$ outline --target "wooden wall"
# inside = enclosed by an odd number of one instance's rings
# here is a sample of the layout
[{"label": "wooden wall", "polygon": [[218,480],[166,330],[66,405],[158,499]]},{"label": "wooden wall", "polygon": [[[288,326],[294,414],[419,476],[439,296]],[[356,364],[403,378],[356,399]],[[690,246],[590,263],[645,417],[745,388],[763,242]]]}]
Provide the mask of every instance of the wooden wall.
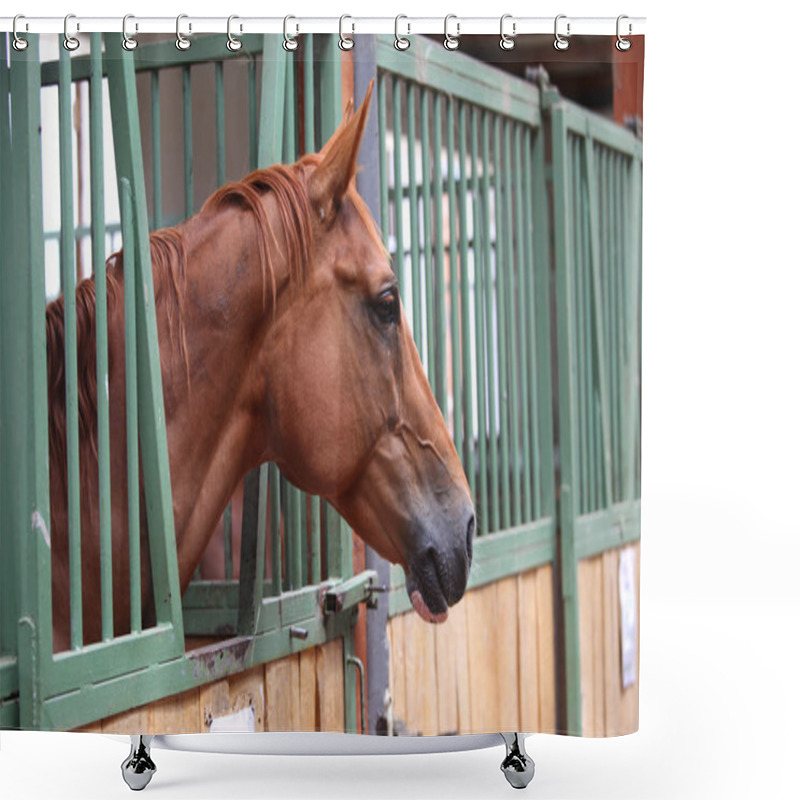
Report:
[{"label": "wooden wall", "polygon": [[639,683],[638,677],[639,643],[638,607],[640,580],[640,545],[636,543],[635,574],[637,598],[637,678],[634,684],[623,690],[621,672],[620,612],[619,587],[619,550],[609,550],[595,557],[580,561],[578,566],[579,627],[581,664],[582,723],[583,736],[598,737],[628,734],[638,730]]},{"label": "wooden wall", "polygon": [[125,734],[148,733],[159,734],[208,732],[212,719],[251,707],[254,711],[256,731],[310,731],[343,732],[345,724],[343,642],[339,639],[318,647],[257,667],[236,675],[85,726],[82,731]]},{"label": "wooden wall", "polygon": [[395,727],[401,723],[410,734],[460,734],[505,731],[554,732],[556,727],[556,700],[553,583],[552,568],[548,565],[517,576],[512,576],[468,592],[464,599],[450,610],[448,622],[438,626],[425,623],[412,611],[389,620],[390,679]]}]

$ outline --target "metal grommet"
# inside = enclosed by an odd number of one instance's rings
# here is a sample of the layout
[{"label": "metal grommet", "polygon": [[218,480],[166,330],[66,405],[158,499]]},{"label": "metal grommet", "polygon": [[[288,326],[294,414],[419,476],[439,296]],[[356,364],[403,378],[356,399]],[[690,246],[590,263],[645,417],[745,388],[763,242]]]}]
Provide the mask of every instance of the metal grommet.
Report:
[{"label": "metal grommet", "polygon": [[[348,37],[344,35],[343,29],[344,19],[352,19],[351,15],[345,14],[340,17],[339,26],[339,46],[341,50],[346,51],[352,50],[354,46],[354,40],[352,36]],[[351,24],[351,32],[355,32],[355,25]]]},{"label": "metal grommet", "polygon": [[[407,19],[406,15],[402,14],[395,17],[395,36],[394,47],[399,51],[406,51],[410,46],[410,39],[400,36],[399,31],[399,23],[401,19]],[[410,34],[410,23],[407,23],[407,34]]]},{"label": "metal grommet", "polygon": [[[127,51],[133,51],[138,45],[138,41],[127,34],[127,20],[136,18],[131,13],[124,16],[122,24],[122,47]],[[138,24],[135,25],[135,30],[138,30]]]},{"label": "metal grommet", "polygon": [[76,14],[67,14],[64,19],[64,34],[63,47],[70,52],[77,50],[80,45],[80,41],[75,37],[71,36],[68,31],[68,24],[70,19],[76,19]]},{"label": "metal grommet", "polygon": [[[620,24],[623,19],[629,19],[627,15],[620,15],[617,19],[616,31],[617,39],[615,45],[618,50],[622,52],[625,52],[631,49],[632,43],[629,39],[623,38],[620,32],[621,24]],[[629,22],[628,27],[628,34],[632,34],[632,26]]]},{"label": "metal grommet", "polygon": [[[444,25],[444,37],[443,44],[446,49],[450,51],[457,50],[460,46],[460,42],[458,37],[460,33],[460,23],[455,14],[449,14],[445,16]],[[456,19],[456,32],[455,36],[451,35],[448,30],[448,24],[451,19]]]},{"label": "metal grommet", "polygon": [[[17,30],[18,20],[25,19],[25,15],[17,14],[13,19],[12,31],[13,35],[13,40],[12,44],[15,50],[21,52],[27,49],[29,43],[28,40],[21,38],[18,34]],[[27,22],[25,26],[26,32],[28,29]]]},{"label": "metal grommet", "polygon": [[[238,39],[234,37],[231,31],[231,24],[234,19],[239,19],[238,15],[232,15],[228,17],[227,26],[227,39],[226,47],[231,52],[238,52],[242,46],[242,42]],[[240,27],[240,33],[241,31],[241,25]]]},{"label": "metal grommet", "polygon": [[[179,14],[176,19],[176,40],[175,44],[177,49],[184,51],[190,47],[191,41],[182,34],[180,28],[181,19],[189,18],[187,14]],[[189,30],[191,33],[191,22],[189,25]]]},{"label": "metal grommet", "polygon": [[[554,33],[555,37],[554,44],[555,50],[564,51],[568,49],[570,45],[569,39],[561,35],[558,30],[559,20],[568,18],[566,14],[560,14],[555,17],[554,28]],[[568,37],[570,34],[570,23],[567,21],[566,32]]]},{"label": "metal grommet", "polygon": [[283,47],[286,51],[291,52],[295,51],[298,46],[297,36],[299,31],[298,23],[295,23],[295,34],[291,36],[288,32],[288,24],[290,20],[295,20],[296,16],[288,15],[284,18],[283,31],[283,35],[284,39],[283,43]]},{"label": "metal grommet", "polygon": [[506,19],[512,19],[512,14],[503,14],[500,20],[500,38],[499,45],[502,50],[509,51],[515,48],[516,43],[514,38],[516,35],[516,23],[512,21],[511,35],[506,34],[504,30],[504,24]]}]

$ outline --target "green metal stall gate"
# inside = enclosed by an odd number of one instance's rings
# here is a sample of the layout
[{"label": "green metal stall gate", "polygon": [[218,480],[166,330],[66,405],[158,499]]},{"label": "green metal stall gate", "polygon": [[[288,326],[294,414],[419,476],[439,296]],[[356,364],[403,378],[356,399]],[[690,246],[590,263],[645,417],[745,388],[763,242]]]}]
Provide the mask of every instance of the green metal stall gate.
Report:
[{"label": "green metal stall gate", "polygon": [[[326,506],[292,488],[267,464],[245,480],[238,581],[234,575],[231,510],[224,515],[225,580],[195,579],[180,603],[153,307],[147,229],[175,223],[195,210],[192,85],[197,63],[213,62],[216,186],[226,181],[226,64],[241,61],[248,123],[249,169],[318,148],[337,127],[342,73],[334,37],[306,37],[297,57],[284,54],[278,37],[243,37],[244,50],[232,55],[218,37],[201,37],[182,53],[170,41],[123,52],[113,36],[103,57],[100,35],[92,35],[91,54],[40,64],[36,36],[26,52],[15,52],[0,38],[0,236],[0,442],[0,727],[70,728],[158,698],[340,636],[351,660],[356,605],[369,597],[375,572],[352,573],[352,531]],[[546,83],[535,85],[420,38],[407,53],[397,53],[390,38],[376,37],[378,213],[397,270],[403,300],[430,383],[451,430],[476,501],[478,526],[470,588],[547,563],[558,568],[567,718],[562,729],[580,733],[580,664],[576,604],[578,560],[639,537],[640,144],[633,135],[561,99]],[[143,630],[135,614],[129,635],[114,638],[111,623],[109,503],[99,509],[105,546],[102,610],[105,642],[83,646],[80,625],[73,623],[71,650],[53,655],[50,592],[44,258],[45,241],[58,242],[67,331],[74,325],[74,250],[90,249],[93,274],[103,276],[106,257],[119,231],[136,268],[126,271],[126,319],[130,312],[128,371],[136,369],[128,407],[136,407],[155,590],[164,601],[156,627]],[[91,123],[91,225],[74,225],[70,157],[61,158],[61,226],[48,234],[43,228],[39,98],[43,86],[57,85],[64,101],[58,130],[62,155],[70,154],[69,90],[88,81]],[[180,70],[184,208],[177,214],[164,211],[161,133],[167,110],[160,104],[164,70]],[[121,216],[119,223],[103,219],[103,80],[108,82]],[[108,410],[98,397],[101,498],[107,497]],[[409,610],[401,570],[391,569],[388,615]],[[70,548],[79,555],[80,517],[74,502],[78,472],[70,470]],[[184,634],[234,637],[205,651],[185,652]],[[346,729],[355,731],[355,670],[346,668]],[[75,391],[74,338],[66,334],[67,394]],[[80,606],[80,566],[71,576],[72,604]],[[105,368],[105,336],[98,336],[98,384]],[[105,313],[103,292],[98,291],[98,319]],[[304,641],[291,636],[298,625],[308,632]],[[142,107],[150,126],[139,131]]]}]

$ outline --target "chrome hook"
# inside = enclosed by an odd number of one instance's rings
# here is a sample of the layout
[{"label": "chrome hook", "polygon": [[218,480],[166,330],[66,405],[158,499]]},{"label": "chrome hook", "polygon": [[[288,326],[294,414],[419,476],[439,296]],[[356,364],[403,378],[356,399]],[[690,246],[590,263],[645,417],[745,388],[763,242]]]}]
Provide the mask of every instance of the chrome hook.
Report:
[{"label": "chrome hook", "polygon": [[[22,38],[18,35],[17,28],[18,20],[25,19],[25,15],[18,14],[13,19],[12,31],[13,35],[13,46],[16,51],[21,52],[27,49],[29,43],[28,40]],[[25,26],[26,32],[28,29],[28,25],[26,22]]]},{"label": "chrome hook", "polygon": [[70,35],[68,29],[69,20],[77,18],[75,14],[67,14],[64,19],[64,34],[63,47],[70,52],[77,50],[80,45],[80,41],[77,38]]},{"label": "chrome hook", "polygon": [[[627,52],[632,46],[632,42],[628,38],[623,38],[620,31],[621,27],[621,20],[630,18],[626,15],[620,15],[617,19],[616,30],[617,40],[615,44],[616,48],[621,52]],[[628,22],[628,35],[632,34],[632,25]]]},{"label": "chrome hook", "polygon": [[[455,14],[449,14],[445,16],[444,27],[444,38],[443,43],[444,47],[450,51],[457,50],[460,46],[460,42],[458,37],[460,34],[460,23]],[[451,19],[456,19],[456,32],[455,36],[451,35],[448,30],[448,24]]]},{"label": "chrome hook", "polygon": [[[130,37],[127,32],[127,23],[129,19],[135,19],[134,15],[128,14],[123,17],[122,28],[122,47],[127,51],[133,51],[138,45],[138,41],[134,38]],[[138,24],[135,24],[135,30],[138,30]]]},{"label": "chrome hook", "polygon": [[[399,51],[406,51],[410,46],[410,39],[400,36],[399,31],[399,23],[401,19],[407,19],[406,15],[402,14],[395,17],[395,36],[394,47]],[[407,35],[410,34],[410,23],[406,23],[407,31]]]},{"label": "chrome hook", "polygon": [[297,49],[298,43],[296,36],[298,35],[299,28],[297,23],[295,23],[295,34],[291,36],[288,32],[288,26],[289,20],[294,20],[297,18],[291,15],[287,15],[284,19],[283,32],[284,41],[283,42],[283,47],[286,51],[291,52]]},{"label": "chrome hook", "polygon": [[[560,14],[555,17],[554,28],[554,33],[555,37],[554,44],[555,50],[564,51],[568,49],[570,45],[569,39],[561,35],[558,30],[559,20],[568,18],[566,14]],[[570,35],[570,23],[567,21],[566,32],[568,38]]]},{"label": "chrome hook", "polygon": [[[354,40],[352,36],[346,37],[343,31],[344,19],[352,19],[351,15],[345,14],[340,17],[339,26],[339,46],[341,50],[346,51],[352,50],[354,46]],[[351,33],[354,33],[355,29],[354,22],[351,25]]]},{"label": "chrome hook", "polygon": [[504,27],[505,20],[512,19],[512,14],[503,14],[500,20],[500,40],[499,44],[500,48],[506,51],[514,49],[516,43],[514,38],[516,35],[516,22],[512,20],[511,35],[505,34]]},{"label": "chrome hook", "polygon": [[[192,42],[182,34],[180,28],[181,20],[188,18],[188,14],[179,14],[176,19],[176,48],[182,51],[188,50]],[[189,31],[191,34],[191,22],[189,25]]]},{"label": "chrome hook", "polygon": [[[226,47],[231,52],[238,52],[242,46],[242,41],[232,35],[232,21],[240,18],[236,15],[229,15],[227,22],[227,40]],[[241,31],[241,25],[240,27],[240,33]]]}]

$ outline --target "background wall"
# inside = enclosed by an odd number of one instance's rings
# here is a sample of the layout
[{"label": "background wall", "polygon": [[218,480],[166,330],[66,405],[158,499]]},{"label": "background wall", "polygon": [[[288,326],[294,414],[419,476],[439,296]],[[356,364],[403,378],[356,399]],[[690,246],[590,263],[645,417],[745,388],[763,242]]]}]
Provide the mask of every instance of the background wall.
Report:
[{"label": "background wall", "polygon": [[[797,370],[800,282],[796,241],[798,151],[784,110],[793,98],[793,50],[779,44],[799,27],[798,9],[782,6],[779,19],[766,6],[752,7],[750,20],[721,3],[635,3],[572,0],[567,10],[574,15],[648,14],[645,78],[645,165],[642,606],[640,733],[618,740],[580,740],[540,735],[529,743],[538,767],[530,798],[787,798],[795,796],[796,709],[800,707],[796,631],[800,610],[796,575],[800,552],[796,497],[800,394]],[[410,757],[267,759],[158,753],[159,772],[148,790],[163,798],[278,797],[375,798],[508,798],[510,790],[499,773],[501,751]],[[2,797],[106,798],[124,793],[118,766],[127,751],[124,743],[72,734],[3,734],[0,758]],[[307,1],[269,11],[249,0],[239,0],[236,10],[207,7],[200,13],[339,13],[530,14],[530,5],[510,0],[502,10],[473,0],[412,2],[376,8],[366,0],[351,0],[346,7]],[[178,14],[189,8],[172,0],[139,0],[130,6],[83,0],[76,12]],[[21,10],[61,16],[72,9],[48,0]],[[565,11],[564,5],[544,3],[534,13],[552,15]]]}]

